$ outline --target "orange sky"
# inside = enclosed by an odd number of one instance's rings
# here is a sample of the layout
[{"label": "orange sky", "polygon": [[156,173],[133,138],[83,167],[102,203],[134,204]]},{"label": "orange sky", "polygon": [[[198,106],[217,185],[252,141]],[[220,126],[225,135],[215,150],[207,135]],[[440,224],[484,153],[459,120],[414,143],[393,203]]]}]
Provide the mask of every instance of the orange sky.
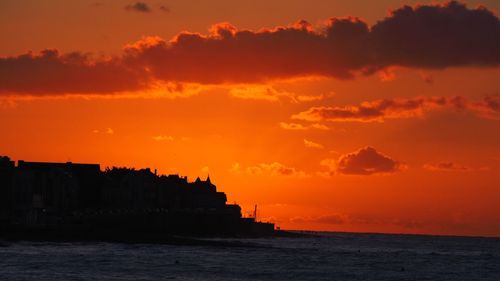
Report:
[{"label": "orange sky", "polygon": [[[346,231],[420,233],[500,236],[500,96],[500,24],[496,13],[500,8],[498,1],[466,1],[467,7],[459,3],[423,2],[426,6],[414,6],[418,1],[221,1],[144,1],[145,6],[137,5],[138,1],[7,1],[0,2],[0,153],[16,160],[89,162],[120,166],[157,168],[161,173],[178,173],[193,178],[210,174],[218,189],[226,192],[230,202],[238,202],[247,214],[258,203],[260,219],[272,221],[283,228]],[[293,24],[303,19],[310,24]]]}]

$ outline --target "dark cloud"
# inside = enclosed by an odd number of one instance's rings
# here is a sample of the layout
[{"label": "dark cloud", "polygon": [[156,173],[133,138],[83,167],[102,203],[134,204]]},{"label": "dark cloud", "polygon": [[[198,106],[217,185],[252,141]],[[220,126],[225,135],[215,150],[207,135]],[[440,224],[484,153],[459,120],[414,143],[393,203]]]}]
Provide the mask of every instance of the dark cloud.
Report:
[{"label": "dark cloud", "polygon": [[448,109],[472,112],[482,117],[496,119],[500,119],[500,96],[486,96],[482,101],[470,101],[463,97],[458,96],[456,97],[418,97],[406,99],[386,99],[364,102],[358,105],[313,107],[292,116],[292,119],[314,122],[323,121],[346,122],[372,122],[376,121],[381,122],[387,119],[392,119],[416,117],[421,116],[428,111],[442,109]]},{"label": "dark cloud", "polygon": [[363,175],[382,174],[393,173],[401,170],[405,167],[401,163],[379,152],[375,148],[367,146],[358,150],[358,151],[340,156],[337,163],[336,172],[348,175]]},{"label": "dark cloud", "polygon": [[[184,32],[169,41],[149,38],[128,46],[122,55],[113,59],[113,65],[118,66],[116,73],[99,73],[111,77],[135,68],[137,76],[129,75],[123,78],[127,82],[111,80],[107,87],[96,87],[95,92],[122,91],[125,82],[137,86],[145,73],[152,80],[167,82],[190,82],[206,84],[237,83],[259,83],[271,80],[310,76],[317,76],[347,79],[363,74],[367,75],[392,66],[399,66],[429,69],[463,66],[500,66],[500,21],[492,12],[483,7],[470,9],[461,3],[454,1],[441,4],[406,6],[393,11],[390,15],[371,26],[356,17],[332,18],[322,28],[314,29],[307,21],[300,21],[293,25],[255,31],[239,29],[227,23],[215,24],[208,35]],[[55,71],[50,67],[57,63],[62,68],[72,68],[74,74],[81,72],[81,76],[73,76],[75,86],[70,92],[81,91],[79,86],[97,75],[88,72],[94,70],[104,70],[100,67],[109,63],[95,60],[92,64],[73,65],[65,60],[66,55],[61,55],[50,61],[50,65],[45,67],[42,60],[33,59],[42,55],[28,55],[0,58],[0,68],[5,80],[16,80],[33,86],[20,85],[17,89],[11,82],[9,88],[0,83],[0,91],[21,92],[31,87],[36,92],[52,92],[54,83],[42,83],[33,75],[36,71],[27,69],[27,75],[18,71],[10,72],[8,68],[22,69],[28,60],[36,60],[41,72]],[[150,8],[144,1],[126,6],[129,11],[150,12]],[[59,72],[42,74],[57,77]],[[135,90],[135,86],[125,90]]]},{"label": "dark cloud", "polygon": [[136,3],[125,6],[125,10],[130,11],[140,12],[147,13],[151,12],[151,8],[149,7],[147,3],[143,2],[136,2]]},{"label": "dark cloud", "polygon": [[0,92],[12,92],[24,94],[42,95],[47,94],[86,93],[108,93],[138,90],[144,88],[147,79],[142,71],[124,66],[122,61],[118,59],[102,60],[94,63],[87,55],[79,53],[73,53],[62,55],[55,50],[45,50],[38,54],[29,53],[15,57],[0,58]]},{"label": "dark cloud", "polygon": [[500,62],[500,22],[494,14],[485,8],[470,9],[458,2],[450,2],[442,5],[405,6],[392,12],[390,16],[378,22],[370,28],[366,23],[355,17],[330,19],[320,31],[315,31],[308,22],[302,21],[290,26],[257,31],[241,30],[227,23],[218,24],[212,27],[211,34],[207,36],[194,33],[182,33],[169,43],[161,42],[157,45],[135,49],[132,56],[137,64],[150,66],[157,79],[192,82],[211,83],[259,82],[268,80],[306,76],[323,76],[344,79],[355,77],[358,72],[367,74],[392,66],[402,66],[424,68],[440,68],[458,66],[498,66]]},{"label": "dark cloud", "polygon": [[486,96],[482,101],[474,103],[470,107],[483,117],[487,118],[492,119],[500,120],[500,95],[489,95],[491,96]]},{"label": "dark cloud", "polygon": [[295,27],[289,27],[257,32],[239,30],[227,23],[213,26],[209,36],[191,33],[181,33],[171,42],[159,42],[155,45],[150,45],[140,48],[129,48],[127,52],[130,64],[141,66],[147,65],[156,79],[214,84],[229,83],[247,83],[262,82],[275,79],[304,76],[322,72],[337,73],[339,77],[350,77],[351,75],[335,64],[325,61],[319,56],[308,55],[308,53],[324,53],[323,36],[308,30]]},{"label": "dark cloud", "polygon": [[500,22],[496,15],[484,7],[473,9],[468,9],[465,4],[455,1],[439,5],[420,5],[415,7],[405,6],[393,11],[390,16],[378,22],[372,27],[371,34],[377,62],[380,66],[395,65],[425,68],[443,68],[453,66],[473,65],[478,66],[497,66],[500,62]]}]

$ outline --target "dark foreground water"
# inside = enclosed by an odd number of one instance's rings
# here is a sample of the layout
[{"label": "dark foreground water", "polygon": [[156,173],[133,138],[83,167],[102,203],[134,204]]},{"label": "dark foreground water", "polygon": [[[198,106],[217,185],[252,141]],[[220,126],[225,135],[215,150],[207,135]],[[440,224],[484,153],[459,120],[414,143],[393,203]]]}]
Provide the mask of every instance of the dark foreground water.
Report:
[{"label": "dark foreground water", "polygon": [[245,247],[185,246],[135,244],[91,243],[43,243],[23,242],[10,244],[6,247],[0,247],[0,280],[266,280],[465,280],[500,280],[500,239],[367,234],[330,233],[321,234],[317,237],[260,239],[244,240],[264,247],[249,248]]}]

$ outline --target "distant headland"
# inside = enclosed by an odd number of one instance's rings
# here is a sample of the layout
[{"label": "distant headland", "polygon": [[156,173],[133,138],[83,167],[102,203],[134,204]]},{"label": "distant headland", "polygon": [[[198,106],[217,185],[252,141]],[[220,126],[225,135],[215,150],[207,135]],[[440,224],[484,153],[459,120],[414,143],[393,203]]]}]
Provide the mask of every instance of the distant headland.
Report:
[{"label": "distant headland", "polygon": [[240,205],[227,204],[226,194],[217,190],[209,176],[205,181],[198,178],[193,182],[189,182],[187,178],[177,175],[158,175],[156,170],[112,167],[102,171],[99,164],[29,162],[20,160],[16,163],[6,156],[0,156],[0,238],[8,240],[99,241],[148,242],[169,242],[167,237],[190,236],[223,236],[242,237],[276,235],[273,223],[258,222],[253,218],[242,218]]}]

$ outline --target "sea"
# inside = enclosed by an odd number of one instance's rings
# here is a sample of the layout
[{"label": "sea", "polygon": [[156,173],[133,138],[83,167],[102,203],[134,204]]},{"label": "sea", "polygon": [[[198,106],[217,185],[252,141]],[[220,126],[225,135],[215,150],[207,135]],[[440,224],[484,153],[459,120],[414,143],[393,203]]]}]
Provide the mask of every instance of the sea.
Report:
[{"label": "sea", "polygon": [[101,243],[66,243],[24,242],[4,243],[0,250],[0,280],[171,280],[344,280],[457,280],[500,280],[500,238],[427,236],[421,235],[358,234],[352,233],[309,233],[303,237],[262,238],[258,239],[223,239],[236,244],[183,246],[179,245]]}]

